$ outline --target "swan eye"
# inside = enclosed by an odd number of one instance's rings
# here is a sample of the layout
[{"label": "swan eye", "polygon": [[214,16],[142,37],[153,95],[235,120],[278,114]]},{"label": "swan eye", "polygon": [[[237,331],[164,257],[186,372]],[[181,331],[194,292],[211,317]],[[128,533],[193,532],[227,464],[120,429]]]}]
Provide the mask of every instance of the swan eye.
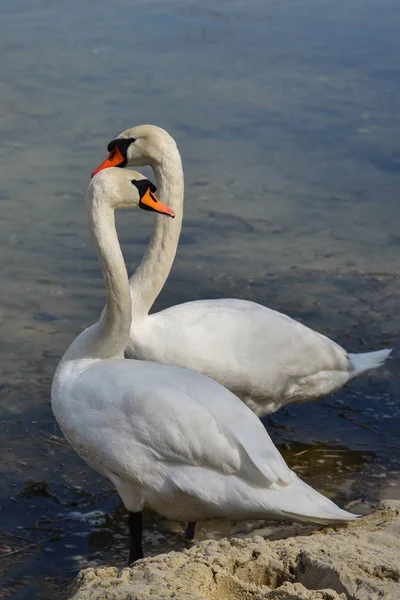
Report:
[{"label": "swan eye", "polygon": [[[149,191],[152,193],[156,192],[157,188],[156,187],[152,182],[146,179],[144,179],[139,181],[135,180],[131,180],[131,182],[138,190],[140,198],[144,198],[142,197]],[[157,198],[155,196],[153,201],[157,202]]]},{"label": "swan eye", "polygon": [[156,186],[153,183],[146,179],[144,179],[139,181],[135,180],[131,180],[131,182],[138,190],[140,199],[139,202],[139,206],[140,208],[148,211],[152,211],[169,216],[174,218],[175,214],[173,210],[163,204],[156,196],[152,190],[156,190]]},{"label": "swan eye", "polygon": [[130,145],[136,141],[136,138],[119,138],[114,140],[113,140],[108,144],[107,148],[108,152],[111,152],[116,150],[117,148],[121,153],[126,159],[126,157],[127,151]]},{"label": "swan eye", "polygon": [[91,178],[92,177],[102,170],[111,167],[118,167],[122,168],[125,167],[128,161],[127,154],[128,149],[131,144],[135,142],[135,138],[130,138],[128,139],[116,139],[110,142],[107,147],[109,155],[91,174]]}]

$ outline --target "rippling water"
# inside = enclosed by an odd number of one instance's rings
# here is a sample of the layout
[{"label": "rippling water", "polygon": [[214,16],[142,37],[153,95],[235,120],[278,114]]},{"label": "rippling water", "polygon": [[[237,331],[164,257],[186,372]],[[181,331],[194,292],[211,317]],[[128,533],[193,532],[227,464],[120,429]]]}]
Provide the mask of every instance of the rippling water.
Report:
[{"label": "rippling water", "polygon": [[[64,586],[82,565],[126,560],[126,518],[112,489],[76,457],[60,436],[49,406],[50,382],[59,357],[79,330],[96,320],[103,305],[103,289],[97,260],[86,227],[83,199],[90,171],[105,157],[105,144],[124,128],[146,122],[158,124],[176,136],[184,160],[186,188],[185,225],[175,266],[155,309],[192,299],[222,296],[246,297],[290,314],[355,351],[395,347],[394,357],[385,368],[353,383],[322,403],[287,409],[265,421],[269,431],[292,467],[313,485],[341,503],[366,513],[381,497],[400,497],[399,310],[400,67],[400,9],[396,1],[346,0],[203,1],[135,1],[54,3],[49,0],[2,2],[0,96],[0,198],[1,448],[0,535],[5,593],[15,599],[54,598],[54,590]],[[125,254],[132,268],[140,260],[152,226],[151,216],[135,212],[120,219],[119,230]],[[181,547],[181,527],[148,514],[145,545],[150,553]],[[264,524],[210,524],[201,526],[198,539],[235,532],[246,535],[255,529],[271,536],[285,534]]]}]

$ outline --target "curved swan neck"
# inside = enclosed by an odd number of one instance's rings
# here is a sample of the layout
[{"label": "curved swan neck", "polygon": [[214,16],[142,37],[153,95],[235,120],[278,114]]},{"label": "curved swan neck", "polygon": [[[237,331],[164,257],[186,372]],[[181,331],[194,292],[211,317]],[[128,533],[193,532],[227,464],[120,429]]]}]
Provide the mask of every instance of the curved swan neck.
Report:
[{"label": "curved swan neck", "polygon": [[130,285],[132,301],[132,323],[147,315],[154,302],[162,289],[169,274],[175,257],[182,225],[184,193],[184,183],[182,161],[175,143],[166,147],[166,151],[162,154],[161,159],[151,165],[155,174],[157,185],[157,194],[161,201],[171,208],[175,213],[175,218],[171,219],[161,215],[157,217],[152,237],[142,261],[130,280]]},{"label": "curved swan neck", "polygon": [[129,335],[131,320],[131,300],[127,273],[116,230],[114,209],[101,201],[93,201],[90,209],[89,216],[105,283],[106,303],[105,310],[99,322],[97,346],[97,351],[101,353],[102,358],[122,355]]},{"label": "curved swan neck", "polygon": [[88,197],[89,219],[89,224],[95,243],[105,283],[106,305],[98,323],[87,329],[73,342],[62,360],[86,358],[98,359],[121,358],[129,336],[131,320],[131,302],[128,278],[116,231],[114,210],[110,205],[105,195],[96,193],[93,197]]}]

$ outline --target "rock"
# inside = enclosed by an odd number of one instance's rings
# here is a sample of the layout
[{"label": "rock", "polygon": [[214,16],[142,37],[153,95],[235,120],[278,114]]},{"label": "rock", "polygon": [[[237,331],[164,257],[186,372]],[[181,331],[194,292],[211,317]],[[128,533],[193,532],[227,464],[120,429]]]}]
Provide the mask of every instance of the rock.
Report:
[{"label": "rock", "polygon": [[400,501],[385,501],[374,514],[340,527],[322,529],[309,536],[304,536],[271,542],[260,537],[203,542],[188,550],[178,553],[174,552],[140,561],[132,568],[126,568],[121,571],[111,567],[82,570],[73,585],[71,600],[168,600],[383,600],[400,600]]}]

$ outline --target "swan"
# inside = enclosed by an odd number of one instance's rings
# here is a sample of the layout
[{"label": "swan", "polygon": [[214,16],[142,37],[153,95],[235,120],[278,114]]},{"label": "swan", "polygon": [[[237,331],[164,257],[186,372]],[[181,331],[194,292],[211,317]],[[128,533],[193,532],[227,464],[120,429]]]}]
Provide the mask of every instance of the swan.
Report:
[{"label": "swan", "polygon": [[[169,519],[193,521],[212,518],[253,519],[272,517],[323,524],[347,521],[357,518],[314,490],[290,470],[258,418],[240,399],[220,384],[202,374],[180,367],[124,358],[124,351],[129,335],[132,317],[131,296],[128,278],[116,231],[114,213],[115,209],[139,206],[173,216],[173,211],[161,203],[154,194],[150,182],[136,172],[107,169],[92,179],[87,192],[89,223],[95,242],[105,282],[106,305],[99,321],[81,333],[71,344],[60,361],[53,379],[51,395],[52,410],[65,436],[77,453],[93,468],[107,478],[115,487],[129,513],[129,526],[131,538],[129,558],[130,562],[142,557],[142,509],[147,506]],[[139,267],[139,273],[145,273],[152,254],[146,253]]]},{"label": "swan", "polygon": [[286,315],[251,301],[239,299],[212,299],[187,302],[150,315],[149,311],[168,277],[175,255],[182,224],[184,187],[182,163],[175,140],[163,129],[150,125],[142,125],[124,131],[108,145],[109,156],[91,175],[110,167],[139,166],[150,165],[154,170],[160,198],[175,211],[175,221],[157,217],[153,238],[148,249],[146,265],[139,268],[130,280],[133,313],[130,338],[125,351],[127,357],[185,367],[208,375],[232,391],[260,417],[272,413],[289,404],[311,402],[322,398],[333,392],[358,375],[383,364],[392,350],[384,350],[358,354],[348,353],[338,344]]}]

